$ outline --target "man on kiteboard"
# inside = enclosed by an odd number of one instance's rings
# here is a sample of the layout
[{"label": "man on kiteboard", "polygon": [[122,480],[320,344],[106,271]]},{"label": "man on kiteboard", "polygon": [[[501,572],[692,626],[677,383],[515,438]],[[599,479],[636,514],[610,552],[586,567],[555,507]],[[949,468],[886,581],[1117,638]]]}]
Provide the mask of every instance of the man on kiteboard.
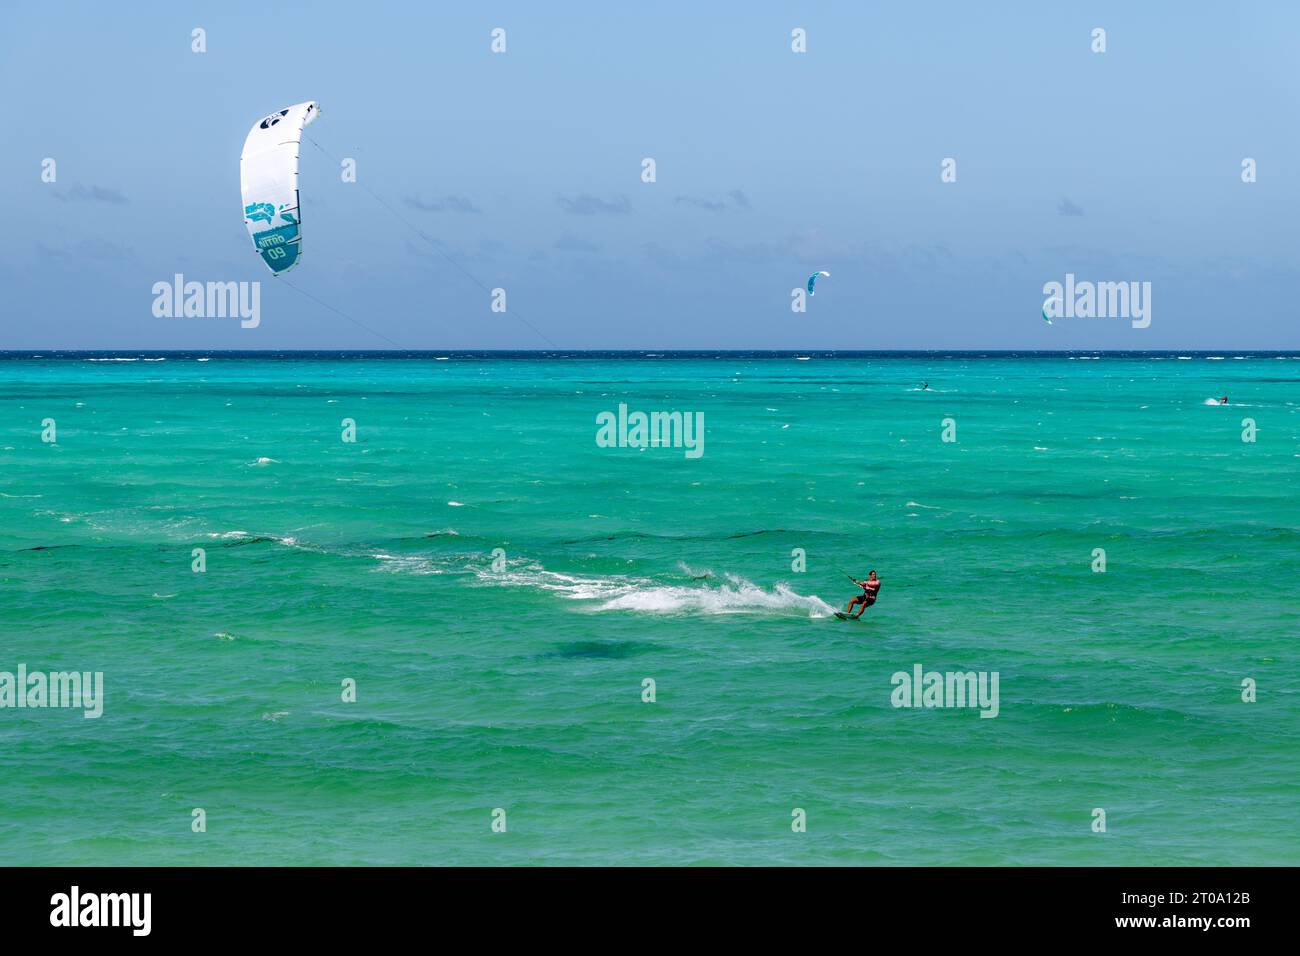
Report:
[{"label": "man on kiteboard", "polygon": [[[860,581],[851,579],[864,589],[864,593],[855,597],[849,602],[845,612],[850,617],[860,618],[865,609],[876,602],[881,582],[878,578],[875,570],[871,570],[866,580]],[[856,615],[853,613],[854,607],[861,604],[861,608]]]}]

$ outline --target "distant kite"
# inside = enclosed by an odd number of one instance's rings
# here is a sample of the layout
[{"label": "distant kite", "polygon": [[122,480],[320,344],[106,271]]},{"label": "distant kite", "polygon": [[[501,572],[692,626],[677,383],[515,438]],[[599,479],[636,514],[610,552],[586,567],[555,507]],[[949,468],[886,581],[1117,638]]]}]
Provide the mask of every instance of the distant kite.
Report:
[{"label": "distant kite", "polygon": [[1050,298],[1045,304],[1042,310],[1042,317],[1045,322],[1050,325],[1053,324],[1051,315],[1049,313],[1049,308],[1057,304],[1059,300],[1056,298]]},{"label": "distant kite", "polygon": [[814,286],[816,281],[819,276],[825,277],[829,277],[830,273],[827,271],[820,271],[812,274],[807,281],[807,290],[810,296],[815,295]]}]

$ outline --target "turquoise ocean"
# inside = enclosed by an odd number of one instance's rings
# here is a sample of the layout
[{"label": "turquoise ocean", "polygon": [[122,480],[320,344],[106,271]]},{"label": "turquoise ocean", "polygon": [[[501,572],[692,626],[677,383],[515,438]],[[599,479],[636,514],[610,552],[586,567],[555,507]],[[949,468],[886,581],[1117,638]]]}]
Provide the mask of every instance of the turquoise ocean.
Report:
[{"label": "turquoise ocean", "polygon": [[[103,672],[103,716],[87,720],[78,709],[0,709],[0,864],[1074,864],[1300,864],[1300,355],[1221,352],[1148,355],[587,354],[253,355],[155,353],[0,356],[0,670]],[[999,709],[893,707],[893,674],[915,669],[997,673]],[[600,447],[597,415],[628,410],[704,413],[703,455],[672,447]],[[833,617],[871,569],[884,581],[878,603],[857,623]]]}]

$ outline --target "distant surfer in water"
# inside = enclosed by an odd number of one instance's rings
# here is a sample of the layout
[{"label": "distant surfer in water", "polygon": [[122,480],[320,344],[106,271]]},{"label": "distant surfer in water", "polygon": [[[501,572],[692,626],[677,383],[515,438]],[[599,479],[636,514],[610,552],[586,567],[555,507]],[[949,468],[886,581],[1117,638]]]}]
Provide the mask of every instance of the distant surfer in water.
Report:
[{"label": "distant surfer in water", "polygon": [[922,386],[922,390],[929,390],[929,387],[928,382],[924,382]]},{"label": "distant surfer in water", "polygon": [[[875,570],[871,570],[866,580],[859,581],[853,578],[853,581],[864,589],[864,593],[855,597],[849,602],[845,612],[847,616],[860,618],[865,609],[876,602],[881,582],[878,578]],[[854,607],[860,604],[861,608],[855,616]]]},{"label": "distant surfer in water", "polygon": [[1220,405],[1224,405],[1228,404],[1228,396],[1224,395],[1220,400]]}]

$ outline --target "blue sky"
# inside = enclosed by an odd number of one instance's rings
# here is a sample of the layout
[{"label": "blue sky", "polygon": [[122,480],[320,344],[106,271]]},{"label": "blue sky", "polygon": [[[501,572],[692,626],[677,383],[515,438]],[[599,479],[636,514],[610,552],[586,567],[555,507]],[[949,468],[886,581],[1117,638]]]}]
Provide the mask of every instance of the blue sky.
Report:
[{"label": "blue sky", "polygon": [[[0,204],[9,227],[0,240],[0,348],[541,348],[549,342],[569,348],[1297,348],[1297,246],[1300,5],[1285,3],[654,3],[264,3],[7,3],[0,14]],[[323,114],[307,132],[334,156],[355,157],[360,179],[485,286],[507,288],[510,313],[491,313],[487,295],[313,147],[302,151],[304,257],[288,281],[378,332],[376,336],[276,281],[255,256],[242,222],[238,158],[248,128],[267,113],[312,98]],[[199,281],[262,280],[262,323],[253,330],[231,320],[155,319],[151,286],[179,272]],[[1040,320],[1044,282],[1078,279],[1152,282],[1152,326],[1139,330],[1118,319]],[[790,290],[817,268],[831,271],[804,314],[790,312]],[[807,29],[808,53],[790,52],[792,28]],[[508,53],[489,51],[492,28],[507,30]],[[58,183],[41,183],[42,158],[57,159]],[[1258,161],[1258,183],[1241,183],[1242,158]],[[641,183],[641,158],[656,159],[658,182]],[[943,158],[957,159],[957,183],[939,181]],[[1090,51],[1092,28],[1107,29],[1107,53]],[[192,28],[206,29],[207,53],[190,52]]]}]

